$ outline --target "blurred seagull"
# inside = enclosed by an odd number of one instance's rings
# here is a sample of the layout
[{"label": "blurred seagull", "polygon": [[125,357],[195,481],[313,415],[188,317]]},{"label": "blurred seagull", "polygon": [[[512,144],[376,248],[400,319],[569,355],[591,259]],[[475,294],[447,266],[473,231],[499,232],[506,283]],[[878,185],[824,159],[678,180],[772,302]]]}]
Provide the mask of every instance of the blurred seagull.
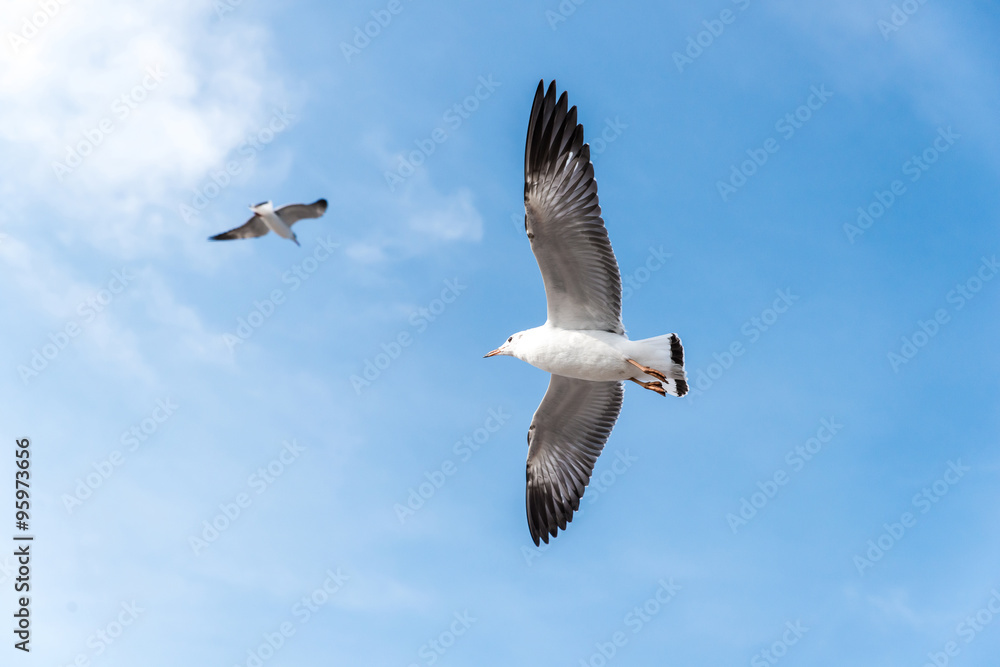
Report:
[{"label": "blurred seagull", "polygon": [[552,374],[547,391],[528,429],[526,509],[529,529],[536,546],[565,529],[578,507],[597,460],[620,413],[624,392],[623,381],[628,380],[661,395],[683,396],[688,392],[681,340],[673,333],[634,342],[627,338],[621,319],[621,282],[619,268],[602,219],[589,145],[583,143],[583,126],[577,123],[577,107],[568,109],[566,91],[557,100],[555,80],[546,91],[542,80],[536,91],[528,127],[525,154],[525,229],[542,275],[547,301],[547,322],[542,326],[513,334],[502,346],[484,356],[510,355]]},{"label": "blurred seagull", "polygon": [[300,245],[295,234],[290,227],[298,221],[307,218],[320,218],[326,210],[328,203],[324,198],[310,204],[291,204],[275,210],[271,201],[267,201],[250,207],[255,215],[242,225],[236,228],[209,238],[209,240],[227,240],[258,237],[273,231],[283,238],[289,239]]}]

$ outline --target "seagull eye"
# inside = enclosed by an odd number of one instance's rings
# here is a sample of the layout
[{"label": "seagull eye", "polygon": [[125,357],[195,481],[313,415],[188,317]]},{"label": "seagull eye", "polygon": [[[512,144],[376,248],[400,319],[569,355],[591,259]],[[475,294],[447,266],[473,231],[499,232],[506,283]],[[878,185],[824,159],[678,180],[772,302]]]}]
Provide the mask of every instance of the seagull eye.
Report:
[{"label": "seagull eye", "polygon": [[507,343],[511,342],[513,337],[511,337],[513,336],[509,337]]}]

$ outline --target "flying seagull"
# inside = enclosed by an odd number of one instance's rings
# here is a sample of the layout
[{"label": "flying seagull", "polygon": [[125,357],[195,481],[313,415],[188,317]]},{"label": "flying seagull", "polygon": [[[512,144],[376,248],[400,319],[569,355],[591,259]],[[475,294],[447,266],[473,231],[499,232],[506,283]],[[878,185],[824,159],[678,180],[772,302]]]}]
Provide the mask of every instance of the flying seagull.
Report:
[{"label": "flying seagull", "polygon": [[525,152],[525,230],[543,278],[547,303],[546,324],[513,334],[503,345],[484,356],[510,355],[552,374],[549,385],[528,429],[526,508],[529,530],[536,546],[565,529],[578,507],[597,460],[620,413],[624,391],[623,381],[628,380],[661,395],[683,396],[689,391],[683,366],[683,348],[679,337],[673,333],[637,341],[628,340],[621,319],[621,275],[601,215],[589,144],[583,143],[583,126],[577,123],[577,107],[568,108],[566,91],[557,100],[555,80],[546,91],[542,80],[537,87],[529,121]]},{"label": "flying seagull", "polygon": [[211,237],[208,240],[227,240],[258,237],[273,231],[283,238],[289,239],[300,245],[295,234],[290,227],[298,221],[307,218],[317,218],[322,216],[326,210],[328,205],[326,199],[320,199],[310,204],[291,204],[275,210],[271,201],[267,201],[250,207],[254,214],[248,221],[239,227]]}]

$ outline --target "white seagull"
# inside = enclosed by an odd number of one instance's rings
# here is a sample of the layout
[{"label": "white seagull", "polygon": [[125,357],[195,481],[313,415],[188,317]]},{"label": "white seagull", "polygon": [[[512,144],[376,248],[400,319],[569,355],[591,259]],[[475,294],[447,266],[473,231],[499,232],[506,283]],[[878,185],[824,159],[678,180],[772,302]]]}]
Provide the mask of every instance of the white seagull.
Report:
[{"label": "white seagull", "polygon": [[310,204],[291,204],[275,210],[271,201],[267,201],[250,207],[254,214],[248,221],[241,226],[220,234],[210,237],[209,240],[227,240],[258,237],[273,231],[283,238],[289,239],[300,245],[295,234],[290,227],[301,219],[321,217],[325,213],[328,203],[324,198]]},{"label": "white seagull", "polygon": [[620,413],[624,392],[623,381],[629,380],[661,395],[683,396],[689,391],[683,366],[683,348],[679,337],[673,333],[636,341],[628,340],[621,319],[621,275],[601,215],[589,144],[583,143],[583,126],[577,123],[577,107],[568,108],[566,91],[557,100],[555,80],[546,91],[542,80],[536,91],[528,127],[525,154],[525,229],[543,278],[547,302],[546,324],[513,334],[503,345],[484,356],[511,355],[551,374],[550,384],[528,430],[526,509],[529,529],[536,546],[565,529],[578,507],[597,460]]}]

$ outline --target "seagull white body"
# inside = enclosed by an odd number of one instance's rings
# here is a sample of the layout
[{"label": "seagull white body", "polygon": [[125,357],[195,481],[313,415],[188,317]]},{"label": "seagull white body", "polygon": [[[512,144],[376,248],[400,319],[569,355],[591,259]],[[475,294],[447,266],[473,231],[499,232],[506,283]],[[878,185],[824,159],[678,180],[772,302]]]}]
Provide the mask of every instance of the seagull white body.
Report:
[{"label": "seagull white body", "polygon": [[625,335],[596,330],[576,330],[566,329],[546,323],[542,326],[526,330],[514,335],[512,341],[501,346],[499,354],[513,356],[551,374],[591,381],[622,381],[634,378],[655,382],[656,378],[642,373],[627,360],[631,358],[646,366],[659,367],[671,365],[669,359],[664,357],[659,347],[650,345],[645,341],[632,341]]},{"label": "seagull white body", "polygon": [[544,82],[539,82],[529,122],[525,153],[525,229],[545,284],[548,317],[544,325],[516,333],[486,356],[511,355],[551,374],[549,387],[533,418],[528,431],[526,506],[529,530],[536,545],[565,530],[579,504],[599,456],[618,418],[624,395],[623,381],[629,380],[661,395],[683,396],[688,392],[680,338],[673,333],[642,340],[628,340],[621,318],[621,276],[601,214],[588,145],[583,142],[583,126],[577,123],[576,107],[569,108],[565,91],[557,101],[554,81],[545,93]]},{"label": "seagull white body", "polygon": [[271,200],[257,205],[249,207],[253,212],[260,216],[269,229],[283,238],[292,240],[298,244],[297,238],[289,226],[276,213]]}]

